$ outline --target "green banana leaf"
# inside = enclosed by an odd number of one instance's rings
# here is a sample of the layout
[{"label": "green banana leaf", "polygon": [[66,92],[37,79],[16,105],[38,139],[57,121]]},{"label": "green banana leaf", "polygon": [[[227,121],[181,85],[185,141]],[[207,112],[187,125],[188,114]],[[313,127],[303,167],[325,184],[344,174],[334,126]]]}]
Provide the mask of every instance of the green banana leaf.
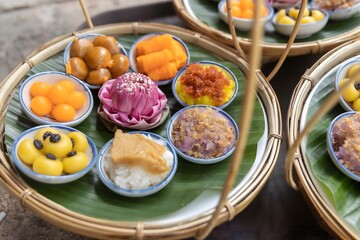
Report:
[{"label": "green banana leaf", "polygon": [[[229,159],[215,165],[197,165],[180,158],[177,173],[168,186],[161,191],[151,196],[140,198],[129,198],[118,195],[110,191],[99,179],[94,168],[90,173],[78,180],[71,183],[59,185],[50,185],[39,183],[22,176],[30,186],[49,199],[73,211],[89,216],[102,219],[125,221],[142,221],[152,219],[157,219],[177,211],[190,204],[204,192],[215,192],[219,194],[223,186],[229,164]],[[253,165],[256,155],[258,142],[265,132],[265,114],[261,102],[257,99],[251,129],[244,157],[236,180],[238,184]],[[10,152],[13,139],[24,130],[35,126],[22,111],[19,101],[17,89],[10,102],[5,119],[5,134],[7,148]],[[220,59],[206,51],[187,43],[191,57],[191,62],[203,60],[212,60],[223,64],[232,70],[238,78],[239,86],[239,92],[231,105],[224,109],[237,121],[240,117],[241,103],[244,87],[244,76],[238,67],[231,63]],[[85,133],[93,140],[99,151],[107,141],[113,138],[113,134],[104,127],[96,113],[96,109],[99,103],[96,90],[94,93],[95,105],[92,112],[88,118],[76,128]],[[63,51],[33,67],[25,78],[39,72],[50,70],[64,71],[63,60]],[[160,87],[167,96],[172,115],[182,107],[177,103],[172,93],[170,85]],[[116,36],[117,40],[128,50],[138,36],[122,35],[124,36]],[[151,131],[166,137],[166,123]]]},{"label": "green banana leaf", "polygon": [[[329,202],[334,208],[339,216],[342,218],[360,234],[360,183],[350,179],[339,170],[337,168],[330,158],[327,151],[326,144],[327,130],[330,124],[335,117],[344,112],[343,108],[338,103],[330,112],[324,116],[310,132],[307,137],[306,152],[310,169],[314,175],[320,188]],[[336,73],[339,67],[336,67],[329,72],[318,84],[318,85],[308,101],[310,101],[309,107],[305,111],[306,120],[308,120],[320,109],[326,98],[331,92],[335,90],[335,85]]]},{"label": "green banana leaf", "polygon": [[[229,27],[226,23],[222,21],[218,12],[217,2],[205,0],[183,0],[188,2],[190,7],[192,11],[199,20],[204,23],[213,28],[230,34]],[[339,21],[329,21],[327,25],[319,32],[307,38],[303,39],[296,39],[294,43],[308,42],[327,39],[332,38],[337,36],[351,31],[354,29],[359,27],[360,13],[359,13],[347,20]],[[282,35],[276,32],[269,22],[266,27],[267,31],[264,37],[263,42],[268,43],[287,43],[288,37]],[[237,31],[237,36],[244,38],[249,38],[249,32]]]}]

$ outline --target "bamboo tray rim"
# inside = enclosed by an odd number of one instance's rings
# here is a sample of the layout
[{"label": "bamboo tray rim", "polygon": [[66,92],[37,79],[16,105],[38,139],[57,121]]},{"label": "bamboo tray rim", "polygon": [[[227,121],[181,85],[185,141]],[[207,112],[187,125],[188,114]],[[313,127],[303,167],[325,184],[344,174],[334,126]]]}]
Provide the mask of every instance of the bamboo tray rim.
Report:
[{"label": "bamboo tray rim", "polygon": [[[335,47],[350,40],[358,38],[360,35],[360,27],[356,27],[351,31],[346,32],[333,37],[313,41],[293,43],[289,52],[289,56],[298,56],[308,54],[318,54],[326,52]],[[182,19],[186,23],[193,29],[204,34],[213,38],[221,42],[229,45],[233,45],[233,42],[231,34],[212,27],[200,21],[196,16],[191,9],[189,5],[189,0],[173,0],[173,4],[175,9],[177,13]],[[280,57],[287,44],[286,42],[282,43],[277,43],[262,42],[259,44],[263,47],[263,51],[266,56]],[[251,39],[238,37],[240,44],[244,46],[244,49],[247,49],[251,43]]]},{"label": "bamboo tray rim", "polygon": [[[301,131],[303,129],[306,123],[306,114],[309,110],[310,101],[313,96],[315,95],[316,91],[320,88],[320,84],[324,81],[325,81],[328,76],[335,74],[333,73],[337,71],[334,68],[329,71],[322,77],[320,79],[314,86],[311,90],[308,95],[308,97],[304,104],[301,114],[300,122],[299,126]],[[302,156],[304,160],[305,167],[310,170],[308,170],[308,174],[311,178],[312,181],[314,185],[318,190],[321,195],[321,196],[325,196],[325,194],[319,184],[315,176],[311,170],[313,168],[311,168],[307,154],[303,154]],[[307,137],[305,137],[302,141],[300,146],[301,152],[306,152]],[[329,209],[330,209],[335,212],[336,210],[332,205],[328,198],[327,197],[323,197],[324,201],[329,205]],[[336,213],[336,214],[339,218],[341,216]]]},{"label": "bamboo tray rim", "polygon": [[[111,239],[116,236],[136,236],[140,234],[147,237],[156,236],[171,239],[196,235],[197,231],[205,225],[210,218],[210,211],[199,216],[195,219],[191,219],[176,225],[168,224],[161,225],[135,222],[127,222],[111,221],[95,219],[72,212],[61,206],[53,206],[46,204],[48,200],[28,187],[14,172],[5,155],[3,144],[0,156],[0,180],[10,192],[20,199],[22,204],[44,219],[62,228],[87,236]],[[173,26],[163,24],[132,22],[134,23],[111,24],[83,30],[76,33],[64,35],[50,41],[31,53],[0,85],[0,99],[10,100],[9,90],[13,91],[25,74],[37,63],[64,50],[67,44],[73,39],[73,35],[86,34],[95,32],[112,35],[121,34],[131,34],[135,35],[158,31],[167,32],[181,37],[185,41],[208,50],[212,48],[223,50],[216,55],[234,63],[243,71],[249,66],[244,59],[239,58],[233,50],[195,32]],[[261,99],[264,110],[272,107],[271,111],[263,111],[270,131],[266,140],[267,145],[261,160],[262,165],[257,171],[257,178],[244,186],[244,191],[229,198],[229,203],[223,210],[217,221],[217,225],[231,219],[249,204],[259,192],[266,182],[275,164],[280,149],[281,134],[280,108],[275,93],[260,71],[257,74],[259,86],[258,95]],[[2,118],[6,113],[6,101],[1,101]],[[0,129],[4,131],[4,121]],[[70,218],[70,223],[63,221]],[[101,223],[105,226],[95,226]],[[77,222],[76,228],[72,223]],[[54,50],[48,54],[49,49]],[[111,236],[106,231],[110,231]],[[212,53],[217,52],[213,49]]]},{"label": "bamboo tray rim", "polygon": [[[359,55],[360,53],[360,41],[353,40],[339,46],[319,59],[304,75],[296,87],[292,97],[287,116],[288,127],[287,132],[287,143],[289,147],[294,141],[299,131],[304,127],[306,120],[306,114],[309,108],[311,98],[319,87],[321,82],[325,80],[330,75],[334,74],[335,69],[341,64]],[[295,154],[293,168],[288,170],[296,173],[296,183],[301,191],[309,201],[316,212],[317,216],[321,218],[321,221],[326,223],[325,227],[328,231],[333,233],[344,239],[357,239],[360,233],[341,218],[319,185],[318,181],[314,175],[311,167],[308,162],[308,158],[306,154],[306,136],[302,141],[300,146]]]}]

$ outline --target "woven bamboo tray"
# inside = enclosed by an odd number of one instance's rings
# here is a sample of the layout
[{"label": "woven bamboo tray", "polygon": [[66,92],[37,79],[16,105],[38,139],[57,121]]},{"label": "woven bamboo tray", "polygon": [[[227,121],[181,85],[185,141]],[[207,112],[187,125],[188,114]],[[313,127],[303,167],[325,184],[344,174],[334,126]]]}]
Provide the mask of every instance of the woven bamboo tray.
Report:
[{"label": "woven bamboo tray", "polygon": [[[192,29],[228,45],[233,46],[233,41],[227,25],[221,20],[217,10],[217,1],[199,0],[173,0],[174,8],[180,18]],[[320,54],[325,53],[337,46],[347,41],[360,37],[360,28],[358,23],[360,18],[360,13],[354,17],[344,21],[333,22],[329,22],[327,26],[318,33],[308,38],[301,40],[295,40],[290,49],[289,56],[297,56],[311,54]],[[288,39],[275,32],[271,31],[265,35],[261,45],[263,49],[263,56],[271,61],[280,57],[286,47]],[[238,41],[245,52],[247,52],[253,43],[249,37],[249,33],[237,31]]]},{"label": "woven bamboo tray", "polygon": [[[17,91],[23,79],[39,71],[48,70],[49,66],[54,70],[61,70],[62,54],[67,44],[73,40],[74,36],[91,33],[113,35],[128,49],[132,42],[140,35],[153,32],[161,32],[173,34],[185,41],[189,47],[192,61],[204,57],[214,59],[225,64],[235,71],[239,80],[240,90],[234,106],[230,106],[226,109],[235,119],[239,119],[241,96],[244,92],[245,73],[249,71],[249,64],[243,59],[238,57],[234,50],[197,33],[169,25],[139,23],[129,23],[105,25],[58,37],[31,53],[0,85],[0,98],[1,120],[0,131],[2,135],[0,159],[0,182],[27,208],[43,219],[64,229],[86,236],[102,239],[176,239],[198,236],[212,218],[228,170],[229,162],[206,168],[182,162],[172,184],[153,197],[134,200],[121,197],[109,191],[99,181],[94,171],[90,173],[80,180],[58,188],[34,182],[18,173],[11,163],[9,156],[12,140],[19,132],[33,125],[20,109],[17,97]],[[226,199],[225,206],[215,220],[215,226],[230,220],[243,210],[255,198],[266,182],[274,167],[280,149],[281,139],[281,119],[278,101],[271,87],[261,72],[257,70],[256,77],[258,87],[254,113],[253,125],[250,131],[254,135],[261,130],[257,137],[251,136],[246,146],[245,154],[234,187]],[[93,112],[85,122],[77,127],[91,137],[101,135],[98,139],[93,138],[99,149],[113,134],[105,131],[105,127],[99,124],[95,106]],[[170,200],[179,201],[179,196],[187,198],[198,178],[204,179],[202,189],[193,199],[180,208],[157,213],[156,206],[161,210],[162,201]],[[155,201],[155,215],[142,217],[142,208]],[[164,87],[164,91],[172,103],[171,110],[173,114],[180,107],[169,93],[169,87]],[[165,135],[164,127],[154,130],[157,134]],[[204,197],[198,196],[207,191],[211,193]],[[199,169],[198,173],[194,175],[191,169]],[[176,192],[178,188],[186,188],[180,192]],[[76,191],[81,189],[81,195]],[[185,174],[184,169],[190,170]],[[200,211],[194,206],[201,207]]]},{"label": "woven bamboo tray", "polygon": [[[289,154],[286,164],[286,173],[288,182],[293,188],[301,190],[310,207],[316,214],[320,223],[331,233],[342,239],[360,239],[360,229],[359,222],[360,218],[359,205],[359,200],[360,190],[358,182],[349,179],[337,169],[330,159],[326,149],[326,131],[332,120],[338,115],[344,111],[337,102],[338,96],[334,95],[336,71],[338,70],[341,63],[356,56],[360,56],[360,41],[351,41],[332,50],[317,61],[311,68],[307,70],[298,84],[292,97],[287,117],[287,143],[290,150],[295,149],[294,154]],[[319,115],[322,108],[326,106],[330,106],[337,104],[328,112],[308,131],[304,130],[315,115]],[[300,146],[294,142],[298,140],[303,132],[305,137],[300,141]],[[330,94],[335,99],[332,105],[329,104]]]}]

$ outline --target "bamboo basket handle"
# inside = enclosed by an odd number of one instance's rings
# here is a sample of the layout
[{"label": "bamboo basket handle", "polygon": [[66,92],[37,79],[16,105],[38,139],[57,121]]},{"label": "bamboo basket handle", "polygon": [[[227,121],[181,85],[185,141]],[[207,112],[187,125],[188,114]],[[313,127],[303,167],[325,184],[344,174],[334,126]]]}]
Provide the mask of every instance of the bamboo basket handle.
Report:
[{"label": "bamboo basket handle", "polygon": [[94,27],[93,23],[91,19],[86,6],[84,1],[83,0],[79,0],[79,2],[81,6],[83,13],[85,17],[86,21],[87,22],[89,27],[92,28]]},{"label": "bamboo basket handle", "polygon": [[[237,142],[235,151],[231,158],[230,163],[229,170],[222,192],[220,200],[207,225],[201,230],[197,236],[198,239],[205,239],[210,233],[215,226],[218,217],[221,211],[227,203],[228,194],[232,188],[240,165],[242,160],[249,132],[252,116],[256,94],[257,83],[256,72],[260,65],[261,61],[261,49],[260,42],[263,36],[264,31],[263,24],[260,20],[260,7],[264,2],[264,0],[260,0],[255,2],[255,19],[254,26],[251,31],[251,35],[254,44],[251,46],[249,58],[250,63],[249,66],[249,72],[246,74],[247,80],[245,84],[245,92],[241,116],[238,123],[240,131],[239,138]],[[227,0],[226,3],[229,9],[231,0]],[[238,53],[241,57],[243,53],[239,51]],[[238,42],[235,36],[234,43]],[[230,23],[230,30],[233,28]],[[232,23],[232,19],[228,22]]]},{"label": "bamboo basket handle", "polygon": [[[274,77],[281,67],[289,53],[292,45],[293,44],[299,29],[300,25],[300,21],[305,11],[307,4],[308,0],[302,0],[300,9],[299,14],[300,17],[297,18],[292,32],[289,38],[285,49],[281,55],[277,63],[274,68],[266,78],[268,82],[269,81]],[[233,22],[233,17],[231,11],[231,5],[230,5],[227,0],[227,8],[229,27],[232,38],[234,45],[235,48],[240,56],[243,56],[247,60],[247,56],[241,48],[237,37],[235,28]]]},{"label": "bamboo basket handle", "polygon": [[292,45],[298,32],[300,25],[300,21],[305,11],[307,4],[308,1],[306,0],[302,0],[301,3],[301,5],[298,17],[296,20],[293,30],[289,38],[285,49],[274,68],[271,72],[267,77],[266,79],[269,81],[274,77],[281,67],[289,53]]},{"label": "bamboo basket handle", "polygon": [[242,49],[238,40],[235,28],[233,21],[233,18],[231,10],[231,6],[230,1],[227,0],[226,2],[228,23],[229,23],[229,27],[231,34],[235,49],[237,50],[238,54],[241,58],[242,55],[246,60],[247,58],[247,56]]}]

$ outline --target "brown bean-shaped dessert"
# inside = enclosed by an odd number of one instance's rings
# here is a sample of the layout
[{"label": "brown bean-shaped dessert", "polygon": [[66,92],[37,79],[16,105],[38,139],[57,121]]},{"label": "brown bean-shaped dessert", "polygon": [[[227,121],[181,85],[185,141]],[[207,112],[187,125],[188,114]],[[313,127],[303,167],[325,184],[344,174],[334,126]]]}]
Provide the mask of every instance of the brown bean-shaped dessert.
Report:
[{"label": "brown bean-shaped dessert", "polygon": [[70,48],[70,57],[75,57],[84,58],[88,51],[94,48],[94,47],[93,43],[89,40],[85,38],[79,38],[81,39],[76,38]]},{"label": "brown bean-shaped dessert", "polygon": [[111,55],[112,55],[116,54],[120,52],[120,48],[116,40],[113,36],[97,36],[93,41],[94,46],[100,46],[104,47],[110,51]]},{"label": "brown bean-shaped dessert", "polygon": [[86,54],[84,59],[87,65],[90,69],[97,69],[101,68],[110,67],[111,65],[111,55],[109,51],[105,48],[100,46],[97,46],[92,49]]},{"label": "brown bean-shaped dessert", "polygon": [[112,56],[112,64],[110,68],[109,69],[111,73],[112,78],[116,78],[121,75],[125,73],[129,68],[130,66],[128,58],[126,55],[122,54],[119,53]]},{"label": "brown bean-shaped dessert", "polygon": [[81,80],[85,80],[86,77],[88,73],[88,68],[86,64],[83,59],[77,57],[73,57],[69,59],[69,60],[66,64],[66,73],[74,76]]},{"label": "brown bean-shaped dessert", "polygon": [[111,75],[110,71],[106,68],[102,68],[98,69],[90,71],[86,79],[86,82],[92,85],[100,85],[104,83],[106,81],[110,79],[111,79]]}]

